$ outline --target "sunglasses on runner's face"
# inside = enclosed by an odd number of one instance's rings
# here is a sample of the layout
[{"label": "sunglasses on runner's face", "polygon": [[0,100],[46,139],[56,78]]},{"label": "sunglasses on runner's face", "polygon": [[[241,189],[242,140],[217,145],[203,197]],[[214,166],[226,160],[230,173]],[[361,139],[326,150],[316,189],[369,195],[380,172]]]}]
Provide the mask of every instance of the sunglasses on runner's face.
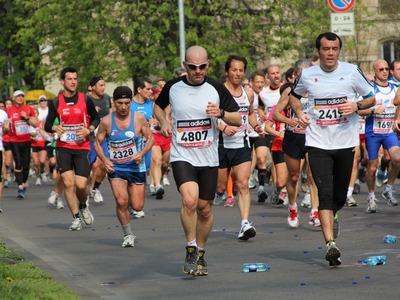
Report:
[{"label": "sunglasses on runner's face", "polygon": [[380,68],[377,70],[381,72],[385,70],[386,71],[390,70],[388,69],[390,68]]},{"label": "sunglasses on runner's face", "polygon": [[39,100],[39,102],[46,102],[48,101],[44,99],[40,99],[42,100]]},{"label": "sunglasses on runner's face", "polygon": [[186,65],[192,70],[196,70],[198,67],[200,70],[204,70],[207,66],[208,63],[206,63],[208,62],[204,63],[198,65],[190,63],[187,63],[186,61]]}]

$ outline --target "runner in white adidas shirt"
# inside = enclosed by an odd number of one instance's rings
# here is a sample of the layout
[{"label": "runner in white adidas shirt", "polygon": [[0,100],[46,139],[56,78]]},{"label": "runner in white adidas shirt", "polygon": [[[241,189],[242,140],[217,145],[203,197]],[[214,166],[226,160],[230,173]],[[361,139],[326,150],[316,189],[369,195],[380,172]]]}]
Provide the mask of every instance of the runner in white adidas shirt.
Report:
[{"label": "runner in white adidas shirt", "polygon": [[[228,124],[239,127],[242,122],[238,105],[229,92],[220,82],[206,76],[209,63],[207,52],[203,47],[193,46],[187,49],[183,64],[188,74],[184,76],[167,82],[157,100],[154,106],[154,112],[161,125],[161,132],[166,136],[173,136],[170,157],[174,178],[182,199],[181,220],[187,242],[185,263],[182,270],[185,274],[196,275],[207,275],[206,264],[204,260],[204,248],[211,230],[213,221],[212,206],[218,174],[218,141],[217,118],[221,118]],[[171,104],[172,122],[168,121],[164,109]]]},{"label": "runner in white adidas shirt", "polygon": [[381,146],[383,146],[384,151],[388,151],[390,158],[390,164],[387,184],[381,196],[387,201],[388,205],[397,206],[399,202],[394,198],[392,187],[400,169],[400,149],[397,134],[392,128],[395,118],[395,106],[393,102],[398,88],[393,84],[388,82],[389,70],[387,62],[382,59],[378,59],[373,64],[373,70],[375,74],[374,89],[376,105],[369,109],[363,110],[359,112],[361,116],[366,116],[365,132],[366,146],[368,156],[367,173],[368,199],[367,197],[368,205],[366,211],[368,213],[373,213],[377,212],[376,200],[374,191],[375,183],[375,176],[378,166],[378,153]]},{"label": "runner in white adidas shirt", "polygon": [[[335,243],[334,224],[334,216],[345,204],[348,185],[350,180],[354,154],[354,148],[359,144],[358,123],[358,117],[357,110],[368,108],[374,105],[373,88],[369,81],[365,78],[357,66],[347,63],[338,61],[342,44],[340,37],[333,33],[327,32],[318,36],[316,43],[316,49],[320,58],[320,64],[304,70],[298,80],[290,97],[290,104],[292,108],[299,117],[299,125],[306,128],[306,145],[308,149],[309,161],[313,177],[317,185],[319,198],[319,214],[323,233],[327,246],[326,258],[331,266],[341,265],[340,252]],[[309,98],[308,114],[303,113],[301,104],[298,100],[307,93]],[[358,93],[366,99],[356,102]],[[337,230],[339,224],[335,222]]]}]

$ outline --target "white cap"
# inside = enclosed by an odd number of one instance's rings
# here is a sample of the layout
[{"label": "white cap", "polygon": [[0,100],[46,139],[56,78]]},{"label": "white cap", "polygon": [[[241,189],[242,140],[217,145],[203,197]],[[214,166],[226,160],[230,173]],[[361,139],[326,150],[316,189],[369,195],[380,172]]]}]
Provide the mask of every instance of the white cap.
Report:
[{"label": "white cap", "polygon": [[44,98],[46,101],[47,99],[48,98],[44,95],[40,95],[38,99],[39,101]]},{"label": "white cap", "polygon": [[16,97],[20,95],[26,96],[25,95],[25,93],[23,91],[19,90],[18,90],[14,92],[13,96]]}]

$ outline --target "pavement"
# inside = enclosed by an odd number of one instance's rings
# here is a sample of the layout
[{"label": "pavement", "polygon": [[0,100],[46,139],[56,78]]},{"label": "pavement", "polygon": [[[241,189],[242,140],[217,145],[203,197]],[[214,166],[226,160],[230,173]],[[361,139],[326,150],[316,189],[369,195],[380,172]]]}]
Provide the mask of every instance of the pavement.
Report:
[{"label": "pavement", "polygon": [[[52,276],[55,280],[65,285],[84,299],[103,299],[107,300],[128,299],[286,299],[379,299],[399,299],[397,287],[400,270],[400,257],[399,244],[385,244],[382,239],[386,234],[399,235],[399,207],[389,207],[381,196],[382,188],[376,189],[379,211],[374,214],[366,214],[366,187],[363,183],[361,194],[353,196],[359,202],[359,207],[344,207],[339,214],[341,233],[336,242],[342,253],[342,266],[332,269],[325,260],[325,245],[320,228],[308,225],[308,209],[299,206],[300,225],[296,230],[287,226],[287,207],[272,206],[268,201],[262,204],[257,202],[256,190],[251,190],[252,204],[250,220],[257,229],[256,237],[247,241],[239,241],[237,237],[241,221],[237,205],[231,208],[220,206],[214,207],[214,226],[206,247],[205,258],[208,264],[209,275],[200,277],[184,275],[181,270],[184,260],[186,243],[180,220],[180,197],[170,173],[171,186],[165,187],[166,192],[162,201],[146,195],[145,211],[146,217],[141,219],[131,218],[132,231],[136,237],[134,248],[122,248],[123,234],[115,213],[115,203],[107,180],[102,184],[101,189],[105,202],[101,204],[90,202],[90,209],[94,216],[94,223],[77,232],[68,231],[72,219],[68,209],[58,210],[46,202],[52,188],[51,182],[36,187],[34,179],[30,178],[26,200],[16,199],[17,190],[15,185],[3,191],[2,207],[4,212],[0,214],[0,241]],[[262,262],[271,266],[269,271],[256,273],[242,273],[242,264],[249,262]],[[359,261],[371,255],[387,255],[387,265],[370,267],[361,265]],[[298,205],[304,195],[300,192]],[[267,187],[268,192],[272,192],[272,187]]]}]

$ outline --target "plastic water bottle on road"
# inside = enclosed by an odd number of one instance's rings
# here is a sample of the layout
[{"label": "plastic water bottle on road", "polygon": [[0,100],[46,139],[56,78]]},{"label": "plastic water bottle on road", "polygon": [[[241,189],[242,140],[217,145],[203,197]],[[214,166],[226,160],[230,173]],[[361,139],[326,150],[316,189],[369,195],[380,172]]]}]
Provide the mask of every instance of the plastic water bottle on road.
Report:
[{"label": "plastic water bottle on road", "polygon": [[242,271],[245,273],[252,272],[264,272],[270,269],[270,266],[263,263],[244,263],[242,267]]},{"label": "plastic water bottle on road", "polygon": [[363,264],[370,266],[383,265],[387,264],[387,257],[385,256],[371,256],[363,260]]},{"label": "plastic water bottle on road", "polygon": [[387,243],[391,244],[396,243],[396,236],[392,235],[387,235],[385,236],[384,236],[383,240],[386,244]]}]

